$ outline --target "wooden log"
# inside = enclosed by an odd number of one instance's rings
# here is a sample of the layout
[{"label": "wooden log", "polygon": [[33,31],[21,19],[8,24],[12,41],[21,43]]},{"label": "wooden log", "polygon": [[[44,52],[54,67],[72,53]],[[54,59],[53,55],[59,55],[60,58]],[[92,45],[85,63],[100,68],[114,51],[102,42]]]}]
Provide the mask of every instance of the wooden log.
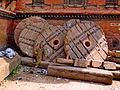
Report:
[{"label": "wooden log", "polygon": [[94,60],[93,62],[92,60],[92,67],[99,68],[101,67],[103,62],[98,60]]},{"label": "wooden log", "polygon": [[116,69],[119,70],[120,70],[120,64],[116,64]]},{"label": "wooden log", "polygon": [[120,80],[120,71],[111,71],[111,72],[113,75],[113,79]]},{"label": "wooden log", "polygon": [[[31,67],[35,67],[35,65],[34,58],[25,57],[21,57],[20,61],[21,59],[21,64],[24,65],[30,66]],[[45,61],[41,61],[41,64],[37,67],[44,68],[46,69],[48,66],[49,65],[60,65],[58,66],[63,65],[63,64],[54,63]]]},{"label": "wooden log", "polygon": [[106,61],[106,63],[105,61],[103,65],[105,69],[110,70],[116,70],[116,63]]},{"label": "wooden log", "polygon": [[83,67],[84,68],[89,66],[91,61],[90,60],[82,59],[76,59],[74,65],[75,66],[79,67]]},{"label": "wooden log", "polygon": [[25,57],[23,57],[19,58],[21,59],[21,63],[22,65],[26,65],[31,67],[35,66],[34,59],[33,58]]},{"label": "wooden log", "polygon": [[115,57],[120,58],[120,51],[119,50],[115,50],[113,51],[109,51],[109,55]]},{"label": "wooden log", "polygon": [[115,53],[111,51],[108,51],[108,55],[111,56],[115,56]]},{"label": "wooden log", "polygon": [[9,59],[5,57],[4,58],[0,58],[0,81],[4,80],[12,71],[16,66],[20,64],[21,60],[20,62],[20,58],[17,54],[13,59]]},{"label": "wooden log", "polygon": [[113,62],[120,64],[120,58],[110,57],[109,57],[105,60]]},{"label": "wooden log", "polygon": [[56,62],[60,64],[62,64],[73,65],[74,63],[74,66],[79,67],[88,67],[89,66],[91,61],[90,60],[82,59],[78,59],[74,60],[70,59],[58,58],[57,58]]},{"label": "wooden log", "polygon": [[48,68],[48,75],[52,76],[63,77],[73,79],[77,79],[87,81],[101,83],[108,84],[112,84],[112,77],[113,77],[112,73],[105,70],[96,69],[92,68],[79,68],[67,66],[55,66],[49,65]]},{"label": "wooden log", "polygon": [[73,65],[74,61],[75,60],[70,59],[58,58],[56,60],[57,63],[62,64]]}]

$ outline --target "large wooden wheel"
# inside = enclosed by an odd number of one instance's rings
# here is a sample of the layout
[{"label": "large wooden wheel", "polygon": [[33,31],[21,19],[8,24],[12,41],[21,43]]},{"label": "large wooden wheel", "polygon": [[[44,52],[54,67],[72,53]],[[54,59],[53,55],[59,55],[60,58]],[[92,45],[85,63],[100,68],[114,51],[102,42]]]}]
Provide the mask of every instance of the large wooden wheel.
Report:
[{"label": "large wooden wheel", "polygon": [[23,53],[31,57],[35,56],[32,54],[34,54],[33,51],[34,53],[33,48],[33,46],[35,41],[41,32],[42,31],[46,29],[48,26],[49,28],[49,25],[46,20],[45,20],[40,17],[32,17],[25,19],[20,22],[17,26],[15,30],[15,34],[14,36],[16,44],[17,44]]},{"label": "large wooden wheel", "polygon": [[95,23],[91,21],[87,21],[73,20],[74,24],[75,25],[71,24],[68,24],[73,21],[68,21],[66,25],[73,25],[67,33],[66,37],[65,38],[65,48],[64,48],[66,53],[70,58],[75,59],[81,59],[85,58],[83,59],[96,60],[105,60],[107,56],[108,51],[108,47],[104,34],[99,26],[95,24]]},{"label": "large wooden wheel", "polygon": [[34,51],[35,50],[39,48],[43,49],[43,54],[42,58],[43,56],[42,60],[45,61],[51,62],[55,62],[56,58],[60,57],[64,58],[65,57],[64,48],[64,39],[67,32],[68,31],[61,26],[52,26],[52,24],[49,28],[41,32],[41,33],[36,40],[34,47]]}]

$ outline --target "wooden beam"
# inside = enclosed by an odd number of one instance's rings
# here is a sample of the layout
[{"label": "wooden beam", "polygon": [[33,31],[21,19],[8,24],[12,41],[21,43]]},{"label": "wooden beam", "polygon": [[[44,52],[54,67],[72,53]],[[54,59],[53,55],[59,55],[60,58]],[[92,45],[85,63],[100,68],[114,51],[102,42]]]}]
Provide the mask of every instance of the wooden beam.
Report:
[{"label": "wooden beam", "polygon": [[105,60],[113,62],[120,64],[120,58],[110,57],[109,57]]},{"label": "wooden beam", "polygon": [[52,66],[54,65],[49,65],[48,68],[48,75],[52,76],[63,77],[73,79],[77,79],[87,81],[101,83],[108,84],[112,84],[112,80],[113,76],[111,72],[104,70],[97,69],[91,68],[79,68],[67,66],[54,66],[56,65]]},{"label": "wooden beam", "polygon": [[[35,67],[35,63],[33,58],[25,57],[21,57],[20,61],[21,59],[21,64],[24,65],[30,66],[31,67]],[[50,65],[60,65],[60,66],[64,64],[62,64],[54,63],[45,61],[41,61],[41,64],[37,67],[43,68],[47,68],[49,64]]]},{"label": "wooden beam", "polygon": [[74,65],[74,66],[78,67],[82,67],[85,68],[89,66],[90,66],[91,61],[90,60],[82,59],[76,59]]},{"label": "wooden beam", "polygon": [[58,58],[57,58],[56,62],[60,64],[74,65],[72,64],[74,64],[74,60],[70,59]]},{"label": "wooden beam", "polygon": [[108,70],[116,70],[116,63],[107,61],[105,61],[103,67]]},{"label": "wooden beam", "polygon": [[99,68],[102,66],[103,61],[97,60],[93,60],[92,63],[92,67]]},{"label": "wooden beam", "polygon": [[120,71],[111,71],[111,72],[113,75],[113,79],[120,80]]}]

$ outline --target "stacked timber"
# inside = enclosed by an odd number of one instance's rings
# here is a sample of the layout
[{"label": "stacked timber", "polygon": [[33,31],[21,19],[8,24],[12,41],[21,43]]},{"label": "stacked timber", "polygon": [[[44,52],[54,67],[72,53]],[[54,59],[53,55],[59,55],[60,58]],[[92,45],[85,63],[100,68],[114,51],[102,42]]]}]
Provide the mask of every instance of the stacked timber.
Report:
[{"label": "stacked timber", "polygon": [[54,76],[67,77],[65,78],[77,79],[102,83],[107,84],[111,84],[113,78],[117,80],[120,75],[120,73],[116,70],[120,70],[120,65],[115,63],[116,62],[105,61],[107,57],[108,53],[108,47],[107,42],[105,38],[105,36],[101,28],[96,24],[92,21],[82,21],[78,19],[74,19],[70,20],[67,22],[62,26],[54,26],[50,24],[45,20],[40,17],[31,17],[21,21],[17,26],[15,30],[14,38],[16,43],[23,53],[27,55],[32,58],[24,57],[21,58],[22,64],[33,66],[36,66],[36,60],[34,59],[39,59],[39,63],[38,66],[44,68],[48,68],[48,75]]}]

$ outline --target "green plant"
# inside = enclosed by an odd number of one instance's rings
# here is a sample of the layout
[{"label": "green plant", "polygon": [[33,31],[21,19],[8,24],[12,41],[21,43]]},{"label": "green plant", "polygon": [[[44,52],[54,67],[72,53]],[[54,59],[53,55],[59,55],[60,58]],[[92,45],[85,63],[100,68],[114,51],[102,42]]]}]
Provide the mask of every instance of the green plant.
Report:
[{"label": "green plant", "polygon": [[20,70],[21,69],[21,65],[19,65],[15,68],[14,68],[10,74],[6,79],[10,79],[16,75]]}]

